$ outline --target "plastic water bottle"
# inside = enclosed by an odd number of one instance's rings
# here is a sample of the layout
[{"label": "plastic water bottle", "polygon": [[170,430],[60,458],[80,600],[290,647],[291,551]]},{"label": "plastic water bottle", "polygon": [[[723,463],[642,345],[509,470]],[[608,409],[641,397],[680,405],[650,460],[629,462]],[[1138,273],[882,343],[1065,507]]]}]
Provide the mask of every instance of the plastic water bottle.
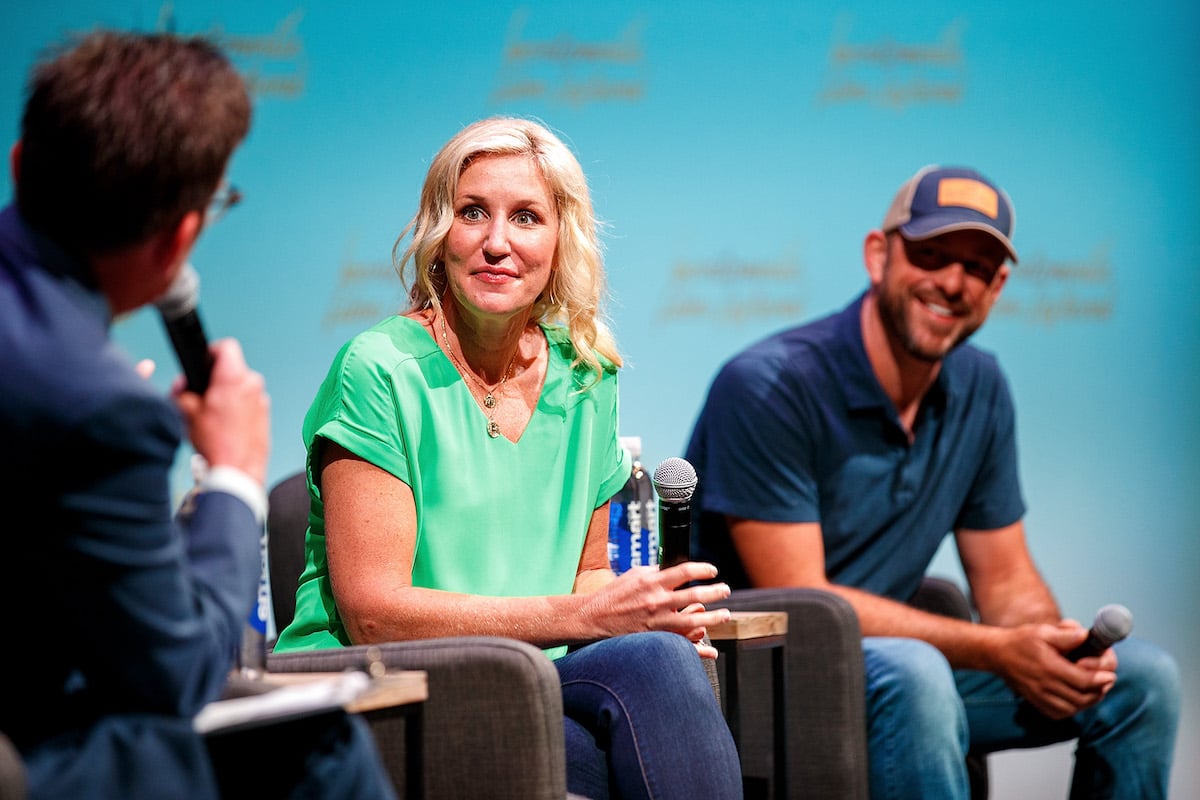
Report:
[{"label": "plastic water bottle", "polygon": [[610,566],[618,575],[634,566],[658,564],[658,539],[655,497],[652,482],[640,461],[642,448],[640,437],[620,437],[620,443],[630,454],[632,461],[631,474],[625,485],[611,500],[608,549]]},{"label": "plastic water bottle", "polygon": [[[267,532],[264,524],[260,536],[260,577],[254,605],[251,609],[243,627],[240,643],[236,647],[234,667],[244,671],[261,670],[265,668],[267,643],[275,639],[274,621],[271,606],[267,551]],[[189,465],[193,482],[180,504],[179,514],[182,520],[192,516],[196,495],[208,472],[208,464],[200,454],[192,453]]]}]

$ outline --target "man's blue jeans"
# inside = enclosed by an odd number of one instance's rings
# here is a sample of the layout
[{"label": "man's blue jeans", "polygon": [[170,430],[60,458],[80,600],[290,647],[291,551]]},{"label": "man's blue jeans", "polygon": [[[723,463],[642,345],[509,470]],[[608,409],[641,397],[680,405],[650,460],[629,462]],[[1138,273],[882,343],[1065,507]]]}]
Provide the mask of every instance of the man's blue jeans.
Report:
[{"label": "man's blue jeans", "polygon": [[1180,684],[1177,666],[1167,653],[1147,642],[1129,638],[1115,646],[1119,664],[1115,686],[1099,704],[1065,720],[1049,720],[1020,699],[995,674],[952,669],[941,653],[929,644],[913,639],[866,637],[863,643],[866,671],[871,798],[969,798],[965,759],[968,749],[980,753],[1039,746],[1078,738],[1071,798],[1166,798],[1180,704]]},{"label": "man's blue jeans", "polygon": [[684,637],[669,633],[641,633],[600,641],[570,653],[555,661],[562,683],[569,792],[597,800],[609,798],[662,798],[732,800],[743,797],[739,758],[712,687],[693,645]]}]

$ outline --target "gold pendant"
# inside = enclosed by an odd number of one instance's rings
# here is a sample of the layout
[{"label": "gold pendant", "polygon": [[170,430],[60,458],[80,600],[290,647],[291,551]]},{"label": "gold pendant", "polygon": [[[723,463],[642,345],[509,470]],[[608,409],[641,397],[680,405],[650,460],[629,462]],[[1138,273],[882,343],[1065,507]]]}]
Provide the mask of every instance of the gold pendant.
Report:
[{"label": "gold pendant", "polygon": [[483,402],[485,407],[489,409],[493,409],[496,405],[496,400],[494,396],[489,392],[484,398]]},{"label": "gold pendant", "polygon": [[494,420],[490,420],[488,426],[487,431],[489,436],[492,438],[497,438],[500,434],[500,427]]}]

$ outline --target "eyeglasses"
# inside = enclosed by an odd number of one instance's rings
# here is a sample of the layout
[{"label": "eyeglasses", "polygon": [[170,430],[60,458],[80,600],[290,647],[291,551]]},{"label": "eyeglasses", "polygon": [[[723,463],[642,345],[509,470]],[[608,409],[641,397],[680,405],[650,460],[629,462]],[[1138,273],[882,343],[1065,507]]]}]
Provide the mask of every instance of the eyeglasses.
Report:
[{"label": "eyeglasses", "polygon": [[243,194],[237,187],[224,182],[218,189],[209,202],[205,216],[205,225],[213,225],[242,200]]},{"label": "eyeglasses", "polygon": [[926,271],[937,271],[956,263],[960,263],[965,273],[981,280],[986,284],[991,284],[1004,261],[1003,255],[999,260],[993,258],[973,259],[964,258],[960,253],[951,253],[937,246],[932,240],[922,241],[909,241],[901,236],[907,260],[916,267]]}]

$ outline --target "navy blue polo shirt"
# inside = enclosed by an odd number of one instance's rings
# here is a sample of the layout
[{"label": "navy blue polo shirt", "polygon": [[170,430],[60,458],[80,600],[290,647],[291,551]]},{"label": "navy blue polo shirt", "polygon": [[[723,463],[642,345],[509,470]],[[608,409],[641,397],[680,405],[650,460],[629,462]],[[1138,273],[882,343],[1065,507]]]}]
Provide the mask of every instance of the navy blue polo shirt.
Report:
[{"label": "navy blue polo shirt", "polygon": [[827,577],[833,582],[903,601],[912,596],[944,537],[955,529],[993,530],[1017,522],[1025,510],[1018,479],[1014,411],[1007,384],[994,357],[970,345],[961,345],[945,357],[938,377],[918,411],[911,445],[894,407],[876,379],[866,355],[860,326],[861,296],[842,311],[819,320],[775,334],[735,356],[717,373],[685,454],[700,479],[694,499],[693,557],[717,564],[723,579],[736,589],[750,585],[731,542],[724,515],[774,522],[820,522],[824,539]]}]

